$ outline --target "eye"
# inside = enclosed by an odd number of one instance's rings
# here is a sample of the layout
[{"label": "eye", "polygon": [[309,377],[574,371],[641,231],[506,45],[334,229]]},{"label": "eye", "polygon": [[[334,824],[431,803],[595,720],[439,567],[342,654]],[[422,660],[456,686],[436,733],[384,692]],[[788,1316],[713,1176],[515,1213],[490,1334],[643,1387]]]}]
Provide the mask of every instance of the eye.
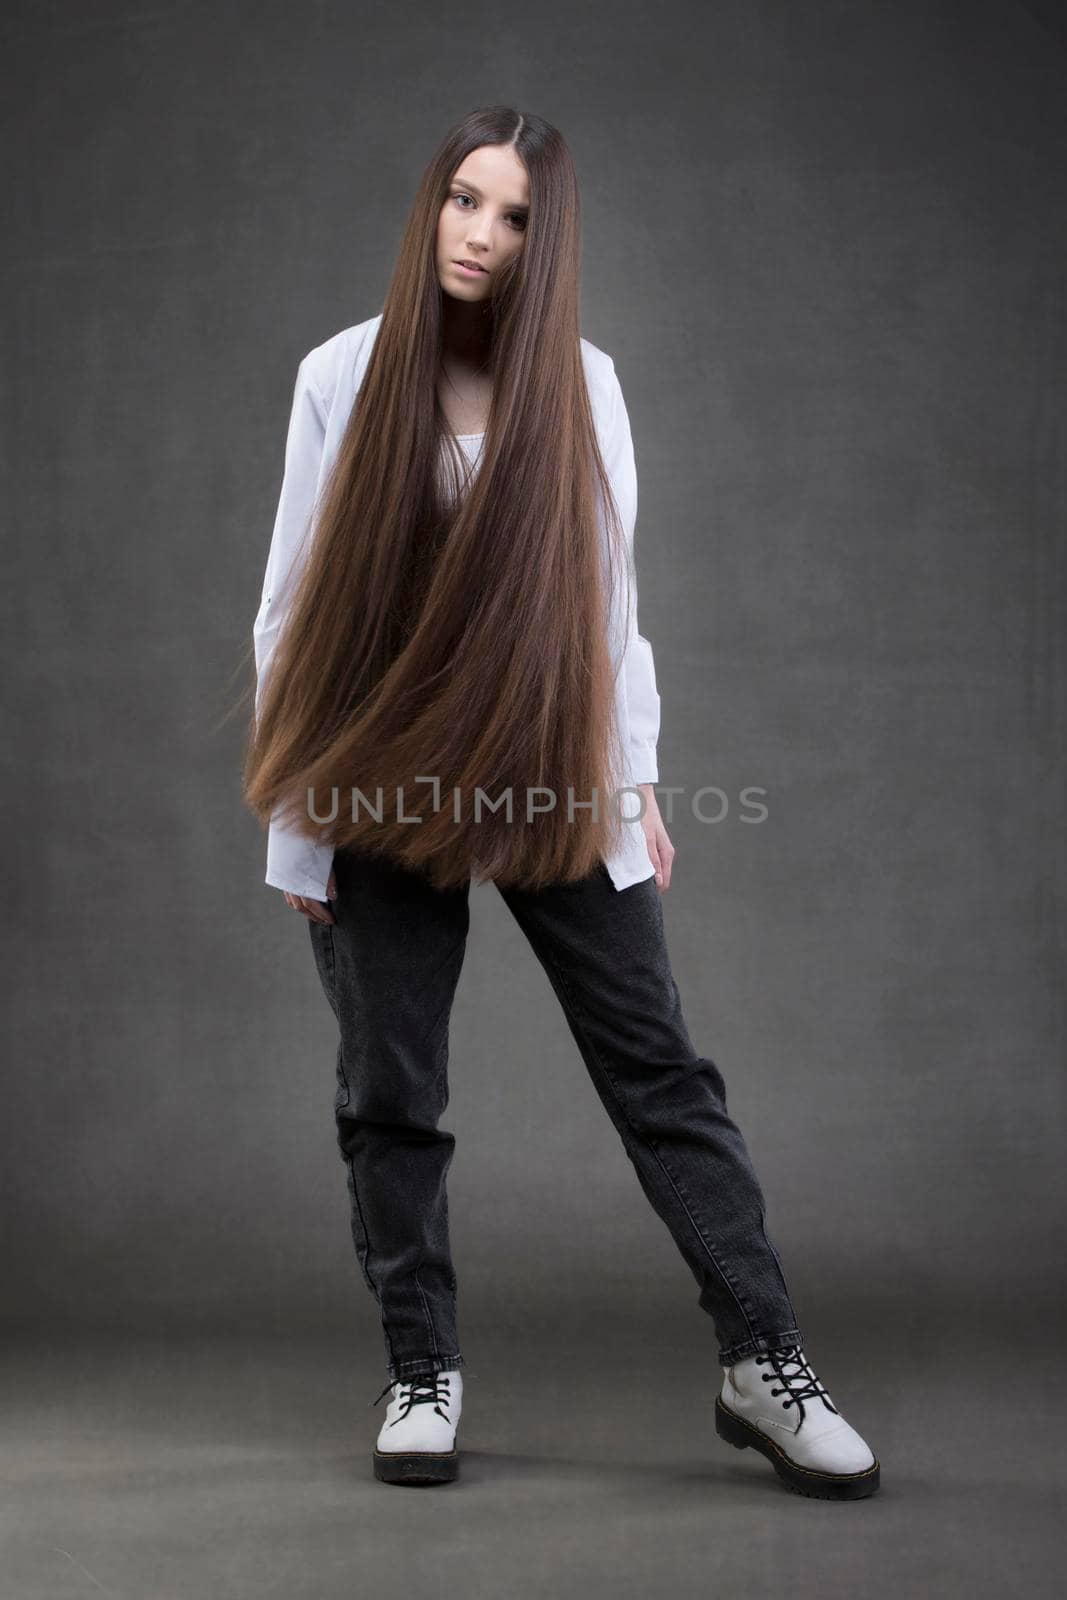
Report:
[{"label": "eye", "polygon": [[[507,213],[508,220],[519,231],[524,231],[527,223],[527,216],[520,212]],[[451,197],[456,201],[470,201],[472,208],[475,204],[473,197],[464,192],[456,192]],[[460,209],[470,209],[466,206],[461,206]]]}]

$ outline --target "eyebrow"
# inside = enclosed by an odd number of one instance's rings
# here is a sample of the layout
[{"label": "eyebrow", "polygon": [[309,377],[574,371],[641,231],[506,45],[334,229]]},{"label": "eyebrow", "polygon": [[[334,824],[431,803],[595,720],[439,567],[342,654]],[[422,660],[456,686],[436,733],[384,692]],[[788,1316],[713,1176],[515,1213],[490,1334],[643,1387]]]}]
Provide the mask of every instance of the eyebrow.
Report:
[{"label": "eyebrow", "polygon": [[[470,190],[480,198],[484,198],[483,192],[473,182],[456,178],[452,180],[452,186],[456,186]],[[529,211],[529,206],[524,203],[513,203],[503,208],[508,210],[523,211]]]}]

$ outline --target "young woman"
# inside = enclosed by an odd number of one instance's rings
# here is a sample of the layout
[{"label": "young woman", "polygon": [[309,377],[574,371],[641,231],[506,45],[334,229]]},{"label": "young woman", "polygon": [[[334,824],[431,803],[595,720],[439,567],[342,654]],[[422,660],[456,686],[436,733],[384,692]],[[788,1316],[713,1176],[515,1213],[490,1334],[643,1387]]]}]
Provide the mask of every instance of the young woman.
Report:
[{"label": "young woman", "polygon": [[827,1498],[861,1498],[878,1488],[879,1464],[840,1415],[807,1361],[779,1259],[764,1227],[764,1199],[715,1064],[692,1045],[667,953],[660,896],[669,887],[674,851],[655,801],[659,699],[650,644],[638,631],[632,554],[637,484],[627,410],[611,357],[579,336],[579,193],[564,139],[542,119],[492,107],[470,114],[445,139],[421,181],[383,311],[313,348],[298,368],[280,500],[255,629],[256,706],[244,773],[246,801],[269,828],[266,879],[308,923],[319,977],[339,1025],[335,1111],[359,1266],[381,1310],[391,1397],[374,1453],[376,1475],[387,1483],[435,1483],[456,1477],[462,1381],[445,1181],[455,1137],[437,1126],[447,1103],[448,1018],[466,944],[470,879],[494,882],[544,968],[587,1068],[647,1195],[695,1276],[725,1370],[715,1426],[729,1443],[762,1451],[791,1489]]}]

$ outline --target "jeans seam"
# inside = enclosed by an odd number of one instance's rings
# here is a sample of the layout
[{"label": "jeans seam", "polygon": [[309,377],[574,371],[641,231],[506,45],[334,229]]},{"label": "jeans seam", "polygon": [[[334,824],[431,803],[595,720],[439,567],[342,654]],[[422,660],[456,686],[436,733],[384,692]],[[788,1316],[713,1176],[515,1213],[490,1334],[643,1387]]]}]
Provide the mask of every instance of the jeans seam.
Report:
[{"label": "jeans seam", "polygon": [[[341,1148],[341,1152],[349,1177],[353,1201],[363,1235],[364,1247],[361,1265],[365,1279],[377,1303],[389,1360],[394,1360],[395,1350],[386,1318],[385,1307],[381,1289],[370,1269],[370,1261],[373,1250],[358,1189],[353,1158]],[[340,1025],[341,1021],[336,976],[335,924],[331,922],[323,926],[313,921],[309,925],[313,949],[322,951],[321,964],[327,997]],[[335,1104],[335,1118],[351,1101],[351,1090],[344,1064],[343,1027],[337,1048],[337,1069],[346,1099]],[[323,936],[321,945],[316,945],[316,932],[321,928]]]},{"label": "jeans seam", "polygon": [[[380,1287],[371,1273],[369,1263],[372,1252],[372,1247],[362,1205],[360,1200],[352,1154],[348,1153],[344,1156],[351,1182],[353,1199],[363,1233],[364,1243],[363,1271],[379,1307],[380,1319],[392,1360],[393,1345],[386,1319],[384,1303]],[[337,1061],[346,1097],[344,1105],[337,1108],[339,1112],[351,1102],[351,1091],[344,1065],[344,1050],[343,1039],[339,1039]],[[331,926],[328,930],[331,952],[333,944],[333,932]]]},{"label": "jeans seam", "polygon": [[585,1025],[585,1014],[561,967],[550,949],[546,945],[546,953],[569,1000],[583,1037],[608,1083],[631,1134],[649,1151],[663,1172],[701,1244],[736,1305],[752,1338],[757,1337],[748,1313],[729,1275],[721,1264],[693,1214],[677,1183],[656,1147],[630,1121],[625,1100],[620,1094],[609,1069]]},{"label": "jeans seam", "polygon": [[336,998],[336,960],[333,925],[328,923],[327,928],[328,939],[327,943],[328,957],[328,971],[331,990]]},{"label": "jeans seam", "polygon": [[419,1269],[422,1263],[418,1263],[414,1270],[414,1279],[421,1301],[430,1339],[432,1343],[435,1358],[439,1357],[439,1346],[428,1300],[419,1277]]},{"label": "jeans seam", "polygon": [[767,1231],[765,1213],[761,1209],[760,1220],[761,1230],[766,1244],[776,1264],[782,1285],[782,1289],[787,1303],[792,1304],[791,1296],[785,1278],[784,1268],[777,1250]]}]

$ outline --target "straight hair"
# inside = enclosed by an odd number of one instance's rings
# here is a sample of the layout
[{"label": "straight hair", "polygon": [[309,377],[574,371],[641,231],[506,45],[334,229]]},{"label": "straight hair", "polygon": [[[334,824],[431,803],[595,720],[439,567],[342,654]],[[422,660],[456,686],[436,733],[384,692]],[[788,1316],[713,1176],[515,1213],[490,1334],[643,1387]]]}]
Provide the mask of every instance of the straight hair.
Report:
[{"label": "straight hair", "polygon": [[[264,824],[276,813],[299,832],[341,848],[388,856],[446,890],[474,876],[525,890],[584,877],[620,844],[622,825],[614,789],[624,782],[608,629],[620,570],[632,571],[611,486],[600,452],[582,360],[579,323],[580,203],[574,163],[559,131],[538,117],[494,106],[473,111],[449,132],[425,170],[410,213],[363,381],[316,508],[314,537],[271,661],[259,713],[253,716],[243,767],[244,801]],[[469,152],[487,145],[511,145],[529,173],[529,213],[521,249],[494,278],[489,302],[491,401],[478,471],[469,475],[436,393],[442,350],[442,294],[436,266],[437,223],[455,172]]]}]

